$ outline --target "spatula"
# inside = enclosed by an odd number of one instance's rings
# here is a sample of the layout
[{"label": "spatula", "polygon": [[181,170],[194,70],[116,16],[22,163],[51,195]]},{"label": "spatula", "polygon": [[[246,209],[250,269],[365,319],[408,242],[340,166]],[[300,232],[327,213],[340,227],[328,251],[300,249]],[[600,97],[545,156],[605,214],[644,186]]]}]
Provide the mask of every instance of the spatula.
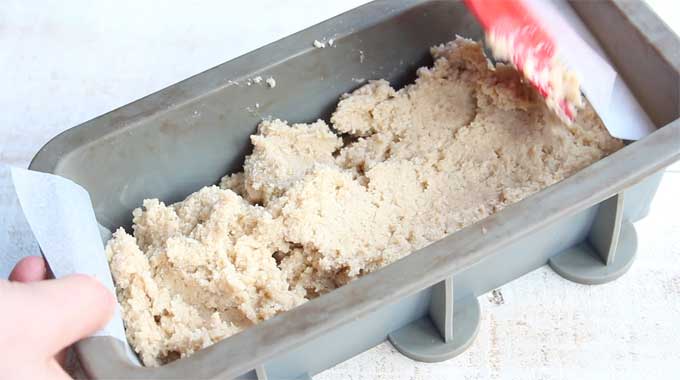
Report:
[{"label": "spatula", "polygon": [[555,42],[521,0],[465,0],[466,4],[482,25],[488,42],[495,58],[508,61],[513,64],[538,91],[545,99],[548,106],[562,120],[567,123],[573,122],[577,111],[583,104],[580,92],[579,82],[575,73],[570,71],[557,59]]}]

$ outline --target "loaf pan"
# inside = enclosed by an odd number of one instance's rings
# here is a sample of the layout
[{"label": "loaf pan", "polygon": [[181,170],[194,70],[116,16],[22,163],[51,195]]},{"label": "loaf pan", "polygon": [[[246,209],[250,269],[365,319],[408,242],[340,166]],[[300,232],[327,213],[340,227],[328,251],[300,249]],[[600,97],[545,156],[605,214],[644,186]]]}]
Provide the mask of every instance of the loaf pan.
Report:
[{"label": "loaf pan", "polygon": [[[455,233],[384,268],[183,359],[155,368],[141,367],[129,361],[122,343],[110,337],[90,337],[76,344],[83,370],[93,379],[212,378],[305,379],[388,339],[400,352],[416,360],[439,361],[457,355],[473,341],[479,325],[480,309],[476,297],[548,263],[565,278],[587,284],[603,283],[621,276],[633,262],[637,246],[634,222],[645,215],[659,183],[662,169],[680,157],[680,121],[678,117],[678,39],[643,3],[613,1],[575,1],[572,6],[599,41],[658,129],[646,138],[631,144],[572,176],[472,226]],[[108,231],[131,223],[131,211],[151,196],[172,203],[240,168],[250,148],[249,137],[263,117],[272,116],[298,123],[328,118],[341,94],[357,88],[364,79],[386,78],[397,88],[413,80],[417,68],[431,63],[428,47],[452,40],[456,34],[481,40],[481,30],[461,2],[397,0],[373,2],[218,66],[62,133],[43,147],[34,158],[30,168],[70,178],[89,190],[99,224]],[[255,76],[276,78],[276,88],[246,83]],[[312,41],[332,38],[336,41],[332,48],[316,49]]]}]

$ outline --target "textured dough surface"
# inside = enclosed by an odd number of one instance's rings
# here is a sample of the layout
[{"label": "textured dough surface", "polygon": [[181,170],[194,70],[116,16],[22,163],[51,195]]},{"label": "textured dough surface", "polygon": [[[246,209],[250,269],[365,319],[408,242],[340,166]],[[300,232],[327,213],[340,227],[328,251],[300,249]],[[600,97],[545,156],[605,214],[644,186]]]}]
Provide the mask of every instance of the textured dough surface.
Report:
[{"label": "textured dough surface", "polygon": [[435,62],[432,68],[420,68],[415,83],[396,91],[384,80],[373,81],[342,97],[328,127],[322,120],[309,124],[289,124],[280,120],[264,121],[251,139],[255,150],[246,160],[243,171],[223,178],[219,187],[209,185],[173,206],[151,199],[133,213],[133,236],[119,228],[106,248],[122,308],[128,339],[146,365],[155,366],[192,353],[244,329],[369,273],[565,178],[622,147],[622,142],[611,137],[588,104],[572,125],[565,125],[549,111],[539,95],[521,81],[521,75],[508,66],[491,67],[478,44],[458,37],[455,41],[431,49]]}]

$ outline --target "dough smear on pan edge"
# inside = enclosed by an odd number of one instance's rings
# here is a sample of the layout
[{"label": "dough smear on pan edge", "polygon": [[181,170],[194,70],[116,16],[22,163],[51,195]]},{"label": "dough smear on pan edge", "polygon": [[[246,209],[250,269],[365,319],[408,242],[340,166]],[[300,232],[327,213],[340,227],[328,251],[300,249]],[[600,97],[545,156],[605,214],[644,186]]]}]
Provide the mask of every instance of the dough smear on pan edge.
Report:
[{"label": "dough smear on pan edge", "polygon": [[571,126],[564,125],[548,109],[538,94],[521,80],[521,75],[508,65],[491,66],[477,43],[462,38],[430,49],[435,61],[433,68],[419,68],[416,82],[397,91],[384,80],[373,81],[342,97],[328,127],[324,121],[292,125],[280,120],[263,121],[251,139],[255,150],[245,161],[243,171],[223,178],[219,186],[207,186],[172,206],[151,198],[133,212],[133,236],[118,228],[106,249],[123,314],[128,339],[146,366],[156,366],[187,355],[367,274],[561,180],[622,147],[622,142],[611,137],[588,104]]}]

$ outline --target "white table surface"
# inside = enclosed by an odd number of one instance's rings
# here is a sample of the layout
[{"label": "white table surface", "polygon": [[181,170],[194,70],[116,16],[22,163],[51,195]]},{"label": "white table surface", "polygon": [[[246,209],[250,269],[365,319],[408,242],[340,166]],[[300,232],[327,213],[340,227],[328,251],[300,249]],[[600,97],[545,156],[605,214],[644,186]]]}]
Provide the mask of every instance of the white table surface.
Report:
[{"label": "white table surface", "polygon": [[[366,2],[362,0],[327,1],[305,0],[251,0],[247,2],[205,1],[95,1],[3,0],[0,13],[0,162],[26,167],[36,151],[53,136],[66,129],[272,41]],[[433,364],[419,363],[403,357],[387,342],[314,377],[318,380],[498,378],[509,379],[603,379],[680,378],[680,217],[680,164],[669,167],[647,218],[635,224],[639,235],[638,259],[628,274],[613,283],[599,286],[582,286],[564,280],[545,267],[500,288],[505,302],[499,304],[482,295],[482,323],[478,337],[470,349],[455,359]],[[679,20],[671,0],[654,0],[649,2],[675,30],[680,30]],[[0,252],[0,276],[5,277],[17,259],[33,252],[21,247],[15,252]],[[4,199],[0,188],[0,213]]]}]

